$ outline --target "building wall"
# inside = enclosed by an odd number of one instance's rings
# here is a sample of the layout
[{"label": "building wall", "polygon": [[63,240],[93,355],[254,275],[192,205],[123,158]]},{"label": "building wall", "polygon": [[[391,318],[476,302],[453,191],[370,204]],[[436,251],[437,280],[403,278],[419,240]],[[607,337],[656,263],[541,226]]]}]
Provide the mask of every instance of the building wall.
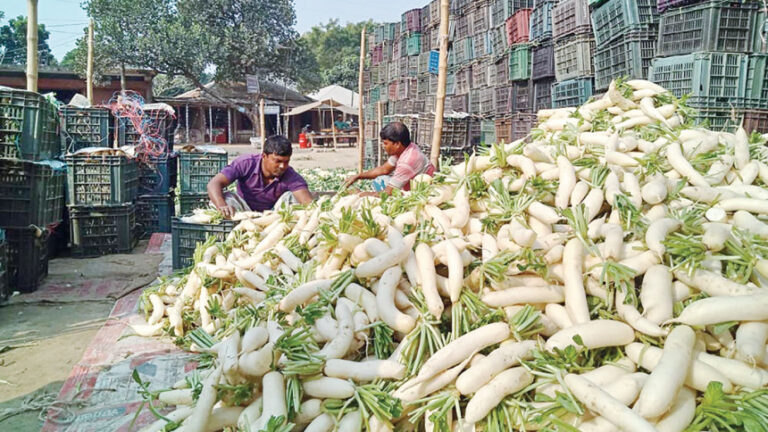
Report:
[{"label": "building wall", "polygon": [[[38,93],[45,93],[53,92],[60,101],[67,103],[77,93],[86,95],[86,85],[85,81],[74,76],[70,77],[59,74],[48,76],[41,72],[38,82]],[[147,100],[151,100],[152,86],[151,78],[146,78],[138,76],[129,76],[126,80],[127,89],[138,93]],[[120,79],[113,79],[108,84],[94,87],[94,104],[106,104],[114,94],[120,91]],[[26,88],[26,78],[23,72],[15,72],[11,73],[0,73],[0,86],[4,86],[22,89]]]}]

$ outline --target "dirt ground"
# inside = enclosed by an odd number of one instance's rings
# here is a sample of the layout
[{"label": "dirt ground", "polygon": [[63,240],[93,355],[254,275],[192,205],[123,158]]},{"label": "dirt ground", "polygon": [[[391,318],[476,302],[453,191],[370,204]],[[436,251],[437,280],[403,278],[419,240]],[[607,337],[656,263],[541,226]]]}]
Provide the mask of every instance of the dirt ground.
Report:
[{"label": "dirt ground", "polygon": [[[300,149],[294,146],[294,150],[290,165],[296,169],[317,168],[329,169],[336,168],[356,169],[359,158],[359,150],[355,147],[349,147],[345,144],[341,145],[335,150],[317,149]],[[231,156],[238,156],[244,154],[255,153],[259,150],[246,144],[233,144],[231,145],[221,145],[228,151]]]},{"label": "dirt ground", "polygon": [[[116,300],[151,283],[159,274],[162,256],[144,254],[145,241],[130,255],[116,255],[84,260],[60,258],[50,261],[49,276],[37,293],[15,295],[10,302],[0,306],[0,431],[16,431],[23,432],[40,430],[42,423],[38,417],[42,407],[56,400],[59,390],[99,329],[104,325]],[[358,161],[358,149],[340,146],[336,151],[295,148],[291,163],[294,168],[337,168],[356,169]],[[226,145],[226,149],[234,156],[258,151],[249,145]]]}]

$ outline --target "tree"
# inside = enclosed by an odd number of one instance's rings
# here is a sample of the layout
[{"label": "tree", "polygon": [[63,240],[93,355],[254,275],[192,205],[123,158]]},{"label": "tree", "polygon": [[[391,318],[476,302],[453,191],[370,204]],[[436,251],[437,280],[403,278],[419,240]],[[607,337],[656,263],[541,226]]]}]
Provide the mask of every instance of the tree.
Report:
[{"label": "tree", "polygon": [[91,0],[84,6],[95,22],[95,30],[105,45],[104,49],[113,60],[122,64],[148,68],[167,75],[184,77],[214,98],[234,108],[244,108],[256,120],[255,106],[241,106],[212,89],[206,88],[200,78],[205,71],[213,70],[216,82],[244,81],[246,75],[255,74],[262,78],[276,78],[291,79],[304,65],[298,35],[294,30],[295,16],[292,0]]},{"label": "tree", "polygon": [[[27,46],[26,38],[27,30],[27,18],[23,16],[19,16],[9,20],[8,24],[0,27],[0,64],[12,64],[21,65],[26,64]],[[48,44],[50,34],[46,29],[44,24],[38,25],[38,49],[39,63],[41,66],[57,64],[55,57],[54,57]],[[1,19],[5,15],[0,15]]]},{"label": "tree", "polygon": [[[98,34],[94,35],[94,61],[93,78],[95,85],[107,82],[106,74],[112,72],[112,73],[121,66],[113,58],[107,50],[107,46]],[[81,78],[85,79],[87,74],[87,42],[88,38],[87,33],[88,30],[86,26],[83,30],[83,36],[77,40],[75,48],[66,53],[62,59],[60,64],[78,74]]]},{"label": "tree", "polygon": [[364,26],[372,27],[372,22],[349,23],[343,26],[339,25],[338,20],[331,20],[326,24],[322,24],[314,27],[308,32],[301,36],[301,40],[305,42],[315,58],[319,73],[319,82],[320,86],[336,84],[352,89],[358,88],[359,70],[360,38]]},{"label": "tree", "polygon": [[[153,81],[153,95],[156,97],[173,97],[196,88],[195,84],[190,80],[182,76],[171,76],[164,74],[158,74]],[[203,74],[205,75],[199,78],[200,82],[204,84],[211,82],[211,78],[210,74]]]}]

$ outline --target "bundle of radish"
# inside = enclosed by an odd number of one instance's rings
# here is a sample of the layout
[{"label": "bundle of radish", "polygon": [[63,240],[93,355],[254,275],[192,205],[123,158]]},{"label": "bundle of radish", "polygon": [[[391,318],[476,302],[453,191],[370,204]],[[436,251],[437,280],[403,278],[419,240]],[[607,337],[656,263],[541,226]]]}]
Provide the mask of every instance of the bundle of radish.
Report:
[{"label": "bundle of radish", "polygon": [[200,353],[200,371],[167,392],[147,393],[148,397],[179,408],[146,430],[246,430],[255,431],[528,430],[635,431],[768,430],[768,190],[768,153],[763,136],[710,131],[689,125],[687,106],[660,87],[645,81],[614,82],[605,96],[579,107],[539,111],[539,125],[526,140],[494,145],[459,165],[445,167],[433,177],[417,177],[411,191],[380,198],[341,196],[263,214],[238,214],[239,223],[224,242],[200,245],[194,267],[147,290],[142,300],[148,323],[135,328],[141,335],[171,335],[188,350]]}]

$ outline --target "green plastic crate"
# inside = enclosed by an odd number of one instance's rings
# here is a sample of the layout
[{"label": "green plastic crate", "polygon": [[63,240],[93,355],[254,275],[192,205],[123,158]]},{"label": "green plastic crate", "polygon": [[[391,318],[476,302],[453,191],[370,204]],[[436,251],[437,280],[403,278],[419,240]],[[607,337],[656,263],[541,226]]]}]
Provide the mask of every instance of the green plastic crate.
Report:
[{"label": "green plastic crate", "polygon": [[173,269],[179,269],[186,268],[192,265],[194,253],[198,245],[204,243],[211,236],[217,237],[220,241],[224,241],[235,225],[235,221],[224,220],[217,224],[199,224],[187,223],[176,217],[172,222],[172,253]]},{"label": "green plastic crate", "polygon": [[745,92],[745,105],[758,108],[768,108],[768,55],[764,54],[754,54],[749,56],[749,64]]},{"label": "green plastic crate", "polygon": [[0,239],[0,302],[6,301],[11,294],[9,284],[8,275],[9,277],[8,267],[7,244],[5,240],[5,232],[1,227],[0,230],[2,239]]},{"label": "green plastic crate", "polygon": [[649,80],[654,82],[669,90],[678,97],[688,94],[692,97],[691,102],[697,101],[710,107],[719,106],[728,107],[735,101],[745,98],[749,59],[747,55],[735,53],[696,53],[679,56],[654,59],[649,72]]},{"label": "green plastic crate", "polygon": [[512,47],[509,54],[509,80],[514,81],[526,80],[530,78],[531,74],[531,46],[527,44],[521,44]]},{"label": "green plastic crate", "polygon": [[620,77],[625,77],[639,79],[645,79],[648,75],[648,71],[652,60],[655,56],[655,33],[645,32],[631,32],[621,36],[596,50],[594,55],[595,83],[596,89],[601,90],[607,89],[611,81]]},{"label": "green plastic crate", "polygon": [[13,227],[25,227],[32,225],[43,227],[60,222],[64,207],[66,172],[66,167],[61,161],[51,161],[37,162],[8,159],[0,159],[0,226]]},{"label": "green plastic crate", "polygon": [[579,78],[556,83],[552,87],[552,104],[553,108],[570,107],[578,106],[586,102],[593,95],[593,85],[592,78]]},{"label": "green plastic crate", "polygon": [[121,156],[94,156],[82,154],[67,155],[65,159],[67,163],[67,204],[72,205],[82,205],[93,206],[131,203],[138,196],[139,176],[138,164],[132,159]]},{"label": "green plastic crate", "polygon": [[593,9],[591,14],[593,31],[598,50],[603,45],[621,35],[631,31],[652,31],[656,30],[659,18],[657,10],[657,0],[609,0]]},{"label": "green plastic crate", "polygon": [[57,119],[55,108],[48,100],[38,93],[22,90],[3,88],[0,92],[0,158],[10,158],[30,160],[41,160],[52,159],[60,155],[60,145],[57,128]]},{"label": "green plastic crate", "polygon": [[228,155],[225,153],[181,152],[179,158],[180,193],[184,194],[199,194],[207,192],[207,183],[226,166],[228,161]]},{"label": "green plastic crate", "polygon": [[659,22],[658,57],[665,57],[700,52],[711,52],[747,53],[759,50],[761,43],[759,35],[759,26],[764,20],[764,15],[758,12],[758,2],[724,2],[712,1],[676,9],[671,9],[662,14]]},{"label": "green plastic crate", "polygon": [[207,193],[201,194],[186,194],[184,193],[179,195],[179,215],[189,215],[196,209],[209,207],[210,200]]},{"label": "green plastic crate", "polygon": [[70,106],[62,106],[59,110],[61,137],[61,154],[73,153],[83,148],[90,147],[111,147],[110,136],[111,115],[109,110],[105,108],[82,108]]},{"label": "green plastic crate", "polygon": [[421,54],[421,33],[414,33],[406,37],[406,56],[415,56]]},{"label": "green plastic crate", "polygon": [[135,206],[131,204],[109,206],[69,206],[71,228],[70,235],[72,256],[81,258],[123,253],[130,253],[136,244],[137,239]]}]

